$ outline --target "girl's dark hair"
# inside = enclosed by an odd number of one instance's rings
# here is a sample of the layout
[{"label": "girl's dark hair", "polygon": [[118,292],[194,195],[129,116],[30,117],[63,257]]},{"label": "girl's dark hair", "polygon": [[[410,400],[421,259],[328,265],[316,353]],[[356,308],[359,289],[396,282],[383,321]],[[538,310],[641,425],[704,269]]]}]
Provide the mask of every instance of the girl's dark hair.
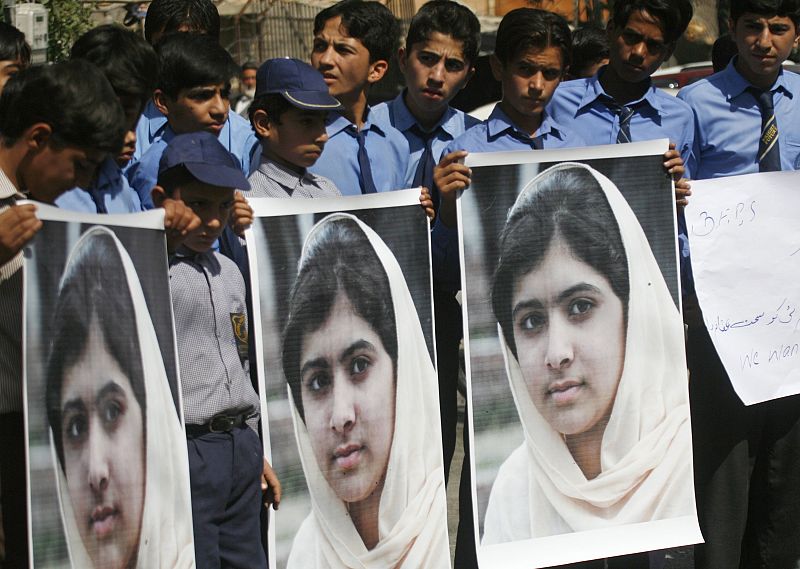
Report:
[{"label": "girl's dark hair", "polygon": [[478,57],[481,40],[479,20],[469,8],[452,0],[430,0],[423,5],[411,20],[406,40],[406,50],[409,54],[415,44],[428,41],[434,32],[440,33],[462,43],[462,49],[465,60],[470,65],[474,65]]},{"label": "girl's dark hair", "polygon": [[188,31],[197,33],[206,34],[218,41],[220,34],[220,16],[217,8],[211,0],[153,0],[148,7],[144,27],[145,38],[148,43],[154,43],[154,37],[180,31],[184,28]]},{"label": "girl's dark hair", "polygon": [[30,63],[31,53],[31,49],[26,41],[24,33],[15,27],[5,22],[0,22],[0,60],[5,61],[20,61],[22,67],[27,67]]},{"label": "girl's dark hair", "polygon": [[608,280],[614,293],[622,302],[626,322],[630,287],[627,258],[617,221],[598,181],[584,168],[557,169],[540,179],[529,197],[515,209],[508,219],[500,237],[500,256],[494,275],[492,289],[492,304],[494,313],[512,353],[517,356],[512,323],[512,298],[516,285],[522,277],[539,266],[552,243],[557,237],[563,239],[575,257],[590,266]]},{"label": "girl's dark hair", "polygon": [[155,47],[159,56],[160,70],[158,86],[165,94],[174,99],[178,97],[180,91],[206,85],[228,84],[232,78],[239,73],[239,69],[228,52],[213,38],[207,35],[192,33],[174,33],[164,37]]},{"label": "girl's dark hair", "polygon": [[571,45],[571,34],[568,24],[564,18],[552,12],[531,8],[518,8],[507,13],[502,19],[497,31],[495,46],[495,55],[503,65],[507,65],[523,51],[531,48],[542,49],[553,47],[559,49],[562,55],[562,69],[566,69],[570,65]]},{"label": "girl's dark hair", "polygon": [[126,129],[124,113],[115,93],[104,75],[91,63],[81,60],[73,60],[45,66],[34,66],[22,71],[10,79],[0,95],[0,132],[7,145],[13,145],[28,128],[40,122],[50,125],[54,142],[68,146],[106,151],[115,154],[121,149]]},{"label": "girl's dark hair", "polygon": [[395,316],[388,277],[368,238],[354,220],[343,218],[329,221],[319,228],[312,244],[308,247],[290,296],[288,317],[284,332],[283,355],[283,369],[300,416],[305,420],[301,394],[300,361],[304,338],[318,329],[325,323],[340,292],[345,294],[356,314],[368,323],[378,335],[396,370],[397,360],[397,344]]},{"label": "girl's dark hair", "polygon": [[379,2],[371,0],[343,0],[322,10],[315,16],[313,30],[315,36],[321,31],[329,20],[341,16],[341,23],[349,36],[359,40],[368,50],[370,63],[380,60],[390,61],[398,46],[400,34],[400,23],[388,8]]},{"label": "girl's dark hair", "polygon": [[82,240],[72,252],[72,258],[65,269],[53,317],[52,340],[46,371],[46,404],[48,421],[52,430],[58,458],[63,471],[64,465],[61,395],[65,373],[82,357],[88,341],[91,324],[96,320],[108,351],[128,378],[137,401],[141,407],[143,420],[146,426],[146,403],[143,366],[135,313],[126,274],[120,253],[112,235],[99,231]]}]

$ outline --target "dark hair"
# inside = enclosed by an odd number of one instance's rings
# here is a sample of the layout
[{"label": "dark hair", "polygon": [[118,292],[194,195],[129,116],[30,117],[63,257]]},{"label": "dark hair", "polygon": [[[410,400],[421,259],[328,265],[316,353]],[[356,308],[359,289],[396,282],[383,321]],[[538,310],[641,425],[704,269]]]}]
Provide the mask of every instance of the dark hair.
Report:
[{"label": "dark hair", "polygon": [[214,39],[206,35],[190,33],[176,33],[164,37],[156,47],[160,62],[160,72],[158,86],[168,97],[176,98],[181,90],[212,84],[226,84],[240,71],[228,52]]},{"label": "dark hair", "polygon": [[259,64],[254,61],[250,60],[247,60],[241,67],[241,72],[245,71],[246,70],[258,70],[259,66]]},{"label": "dark hair", "polygon": [[46,371],[46,405],[48,421],[52,430],[58,458],[63,471],[64,467],[61,396],[65,373],[81,359],[87,346],[92,324],[96,321],[107,349],[131,383],[131,388],[142,411],[143,421],[146,417],[146,402],[143,365],[134,307],[121,255],[112,236],[104,231],[97,231],[91,235],[85,235],[72,252],[70,262],[65,268],[53,317],[52,341]]},{"label": "dark hair", "polygon": [[571,35],[568,24],[564,18],[554,13],[542,10],[530,8],[518,8],[507,13],[501,21],[496,34],[495,55],[503,65],[508,64],[523,51],[531,48],[542,49],[553,46],[561,50],[563,70],[570,65]]},{"label": "dark hair", "polygon": [[715,73],[724,69],[738,52],[738,47],[730,34],[724,34],[715,41],[712,47],[711,57],[713,70]]},{"label": "dark hair", "polygon": [[188,31],[208,35],[218,41],[220,34],[220,18],[217,8],[211,0],[153,0],[148,7],[145,20],[144,31],[146,41],[152,44],[157,36],[179,32],[183,27]]},{"label": "dark hair", "polygon": [[479,52],[481,39],[480,30],[480,24],[474,13],[467,7],[452,0],[431,0],[424,4],[411,20],[406,39],[406,51],[410,52],[415,44],[428,41],[433,33],[437,32],[451,37],[455,40],[461,42],[463,54],[468,63],[472,64],[476,62]]},{"label": "dark hair", "polygon": [[659,21],[664,37],[665,44],[671,44],[677,41],[685,31],[693,15],[693,8],[690,0],[615,0],[612,6],[612,14],[610,20],[616,28],[621,29],[625,27],[633,13],[643,11]]},{"label": "dark hair", "polygon": [[735,24],[742,15],[746,13],[784,17],[790,17],[796,28],[800,27],[800,0],[730,0],[730,17]]},{"label": "dark hair", "polygon": [[[270,122],[280,125],[280,117],[286,112],[294,107],[279,93],[267,93],[258,96],[253,100],[248,108],[248,116],[252,126],[255,112],[260,110],[266,113]],[[261,138],[256,131],[256,137]]]},{"label": "dark hair", "polygon": [[25,34],[15,27],[5,22],[0,22],[0,60],[7,61],[20,61],[23,67],[30,65],[31,49],[25,39]]},{"label": "dark hair", "polygon": [[290,296],[288,317],[284,332],[283,355],[283,369],[300,416],[305,420],[301,394],[300,361],[304,338],[322,326],[327,319],[340,292],[346,295],[356,314],[363,319],[375,330],[393,363],[393,370],[397,369],[397,342],[395,316],[388,276],[368,238],[354,220],[344,218],[329,221],[319,228],[305,255]]},{"label": "dark hair", "polygon": [[626,322],[630,287],[627,258],[617,221],[598,181],[586,169],[575,167],[552,171],[537,182],[536,188],[527,190],[533,193],[511,213],[500,236],[500,255],[492,283],[492,308],[512,352],[517,355],[512,322],[512,299],[514,288],[521,278],[538,267],[556,237],[564,240],[575,257],[590,266],[608,280],[614,293],[622,302]]},{"label": "dark hair", "polygon": [[318,34],[329,20],[341,16],[341,22],[349,36],[359,40],[368,50],[370,63],[380,60],[389,61],[396,51],[399,42],[400,30],[400,25],[398,20],[387,7],[376,1],[352,0],[341,0],[341,1],[321,11],[315,16],[313,31],[314,35]]},{"label": "dark hair", "polygon": [[11,145],[30,127],[39,122],[48,124],[52,129],[54,143],[109,152],[115,154],[121,149],[126,129],[123,110],[111,86],[103,75],[94,65],[82,60],[73,60],[46,66],[35,66],[22,71],[9,80],[0,97],[0,131],[6,145]]},{"label": "dark hair", "polygon": [[570,75],[574,77],[581,77],[585,76],[584,72],[588,67],[592,66],[605,59],[609,58],[610,52],[608,38],[606,31],[598,26],[590,24],[587,24],[575,30],[572,34],[572,41]]},{"label": "dark hair", "polygon": [[114,24],[110,24],[93,28],[81,36],[74,44],[71,51],[71,59],[83,59],[95,65],[106,77],[118,96],[131,96],[139,99],[143,102],[151,96],[158,80],[158,59],[152,47],[136,33]]}]

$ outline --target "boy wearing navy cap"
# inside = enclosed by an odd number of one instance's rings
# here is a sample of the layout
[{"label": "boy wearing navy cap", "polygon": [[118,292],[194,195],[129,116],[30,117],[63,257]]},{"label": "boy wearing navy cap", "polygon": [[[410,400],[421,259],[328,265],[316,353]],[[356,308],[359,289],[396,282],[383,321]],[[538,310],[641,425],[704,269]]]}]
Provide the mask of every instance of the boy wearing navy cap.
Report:
[{"label": "boy wearing navy cap", "polygon": [[260,524],[261,494],[266,491],[265,501],[277,507],[280,500],[280,485],[264,457],[257,431],[259,399],[249,377],[247,317],[244,280],[236,264],[211,248],[224,230],[235,202],[235,188],[250,188],[237,161],[210,132],[195,132],[175,136],[165,150],[159,164],[158,184],[153,190],[153,199],[158,206],[169,197],[181,200],[195,212],[201,221],[199,228],[189,234],[170,259],[170,280],[181,374],[182,393],[189,457],[195,547],[197,567],[231,567],[266,568],[266,559],[261,545]]},{"label": "boy wearing navy cap", "polygon": [[311,167],[320,156],[327,141],[326,122],[329,112],[343,109],[339,101],[328,93],[328,88],[321,74],[309,65],[297,59],[277,58],[264,62],[257,71],[255,97],[249,108],[249,115],[252,126],[261,144],[261,159],[258,169],[251,174],[249,197],[283,197],[310,198],[342,195],[339,190],[328,178],[308,172],[307,168]]}]

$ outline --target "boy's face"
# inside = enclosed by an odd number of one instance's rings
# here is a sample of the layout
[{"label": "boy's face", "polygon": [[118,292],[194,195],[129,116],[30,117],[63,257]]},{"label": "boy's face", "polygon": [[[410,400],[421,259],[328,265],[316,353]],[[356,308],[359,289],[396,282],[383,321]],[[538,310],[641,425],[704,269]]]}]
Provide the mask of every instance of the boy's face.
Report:
[{"label": "boy's face", "polygon": [[631,13],[627,23],[624,27],[618,28],[613,25],[613,20],[609,21],[608,33],[610,52],[609,64],[614,70],[619,78],[628,83],[639,83],[648,79],[671,54],[674,46],[665,43],[662,25],[659,20],[651,16],[645,11],[638,10]]},{"label": "boy's face", "polygon": [[133,157],[136,145],[136,127],[143,108],[143,103],[139,97],[128,95],[119,95],[118,98],[122,106],[125,115],[126,125],[126,132],[122,149],[116,158],[117,164],[121,167],[127,164]]},{"label": "boy's face", "polygon": [[563,76],[563,59],[561,50],[553,45],[545,48],[526,48],[506,63],[501,63],[495,55],[489,59],[495,79],[502,83],[503,101],[512,111],[521,117],[530,118],[541,115]]},{"label": "boy's face", "polygon": [[3,88],[10,78],[16,75],[23,67],[21,60],[2,60],[0,63],[0,92],[2,92]]},{"label": "boy's face", "polygon": [[187,247],[196,252],[205,252],[211,249],[213,245],[222,233],[228,221],[234,202],[234,189],[217,187],[195,180],[174,190],[171,197],[184,202],[201,219],[201,226],[187,236],[183,243]]},{"label": "boy's face", "polygon": [[106,157],[108,152],[74,146],[56,144],[51,138],[30,154],[30,159],[23,162],[19,181],[21,190],[28,192],[33,199],[46,203],[52,204],[59,195],[76,186],[89,187],[97,168]]},{"label": "boy's face", "polygon": [[270,120],[262,110],[254,114],[254,120],[258,134],[267,141],[267,151],[270,156],[289,165],[304,168],[312,166],[320,156],[328,139],[325,126],[326,112],[303,110],[293,107],[281,115],[278,122]]},{"label": "boy's face", "polygon": [[344,100],[355,98],[370,84],[379,80],[385,72],[386,62],[381,60],[370,63],[369,51],[359,39],[351,37],[341,23],[341,17],[338,16],[327,21],[324,26],[314,37],[311,59],[312,66],[322,73],[331,95]]},{"label": "boy's face", "polygon": [[738,51],[737,70],[752,83],[758,85],[766,82],[768,86],[773,82],[782,65],[798,42],[798,31],[792,20],[785,16],[773,16],[750,13],[743,13],[735,23],[731,22],[731,33],[736,43]]},{"label": "boy's face", "polygon": [[174,99],[157,90],[155,99],[156,105],[167,117],[170,126],[176,134],[182,134],[200,131],[206,131],[218,136],[228,118],[229,106],[230,85],[226,83],[199,86],[180,90]]},{"label": "boy's face", "polygon": [[413,107],[430,111],[444,110],[452,99],[464,86],[472,74],[472,64],[465,59],[463,51],[463,42],[455,39],[451,36],[434,31],[427,40],[412,45],[409,52],[400,51],[399,63],[406,80],[408,97],[411,101]]}]

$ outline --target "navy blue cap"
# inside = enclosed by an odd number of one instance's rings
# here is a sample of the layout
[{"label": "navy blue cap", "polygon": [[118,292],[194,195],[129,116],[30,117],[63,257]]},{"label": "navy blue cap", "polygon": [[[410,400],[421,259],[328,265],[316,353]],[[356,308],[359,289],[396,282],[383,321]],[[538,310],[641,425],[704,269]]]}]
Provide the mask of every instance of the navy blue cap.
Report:
[{"label": "navy blue cap", "polygon": [[341,110],[343,107],[339,101],[329,94],[327,85],[321,73],[303,61],[291,58],[275,58],[266,61],[259,68],[257,72],[255,97],[266,94],[280,94],[295,107],[306,110],[329,111]]},{"label": "navy blue cap", "polygon": [[183,166],[197,180],[203,183],[219,187],[249,190],[250,184],[241,169],[238,159],[223,146],[215,135],[204,131],[177,135],[171,140],[163,153],[159,163],[159,183],[164,173],[176,167]]}]

